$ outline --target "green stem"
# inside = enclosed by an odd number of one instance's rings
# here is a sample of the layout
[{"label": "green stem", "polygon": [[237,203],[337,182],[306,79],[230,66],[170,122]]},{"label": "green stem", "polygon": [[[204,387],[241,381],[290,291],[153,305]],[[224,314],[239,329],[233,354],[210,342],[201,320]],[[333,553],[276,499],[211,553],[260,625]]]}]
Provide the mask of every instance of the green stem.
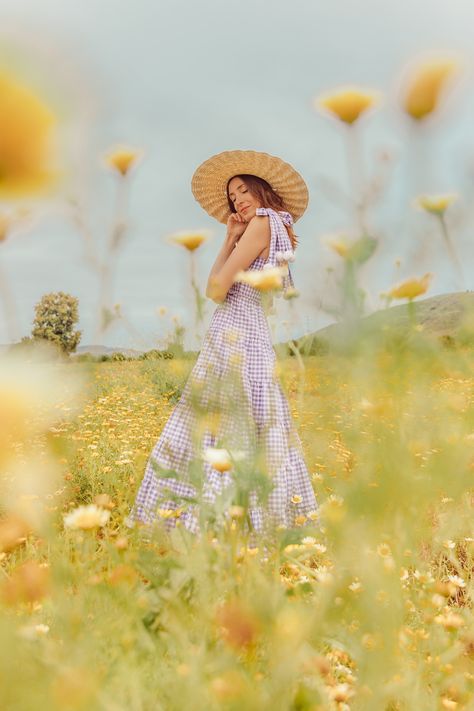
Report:
[{"label": "green stem", "polygon": [[441,227],[442,235],[444,240],[450,257],[458,276],[460,280],[461,287],[465,290],[465,282],[461,264],[450,236],[445,218],[444,213],[439,215],[439,219]]}]

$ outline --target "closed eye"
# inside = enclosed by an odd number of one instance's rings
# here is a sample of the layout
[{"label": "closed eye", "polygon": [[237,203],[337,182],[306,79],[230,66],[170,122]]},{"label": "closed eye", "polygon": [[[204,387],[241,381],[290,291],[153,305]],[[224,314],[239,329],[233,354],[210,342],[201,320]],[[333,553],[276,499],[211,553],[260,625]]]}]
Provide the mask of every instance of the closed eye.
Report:
[{"label": "closed eye", "polygon": [[[246,189],[247,190],[242,190],[241,192],[245,193],[249,191]],[[235,196],[234,198],[231,198],[232,202],[235,202],[235,198],[236,200]]]}]

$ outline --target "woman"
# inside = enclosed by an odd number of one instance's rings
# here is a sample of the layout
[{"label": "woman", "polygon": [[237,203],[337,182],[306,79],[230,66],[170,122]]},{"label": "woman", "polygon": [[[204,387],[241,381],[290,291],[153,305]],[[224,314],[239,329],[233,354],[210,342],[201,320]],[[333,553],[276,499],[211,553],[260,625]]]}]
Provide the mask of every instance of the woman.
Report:
[{"label": "woman", "polygon": [[209,214],[228,226],[226,237],[209,275],[206,295],[217,303],[199,355],[177,403],[152,451],[127,524],[133,526],[135,521],[147,524],[164,519],[167,530],[178,522],[194,533],[200,534],[202,520],[224,518],[248,510],[248,522],[254,531],[261,533],[275,526],[285,528],[314,522],[318,517],[317,504],[302,453],[301,443],[290,414],[288,403],[276,375],[276,357],[266,316],[261,285],[248,280],[280,274],[283,293],[295,285],[287,262],[293,261],[296,239],[291,224],[305,212],[308,201],[308,191],[302,178],[290,165],[276,157],[257,151],[226,151],[213,156],[198,167],[192,178],[192,190],[196,199]]}]

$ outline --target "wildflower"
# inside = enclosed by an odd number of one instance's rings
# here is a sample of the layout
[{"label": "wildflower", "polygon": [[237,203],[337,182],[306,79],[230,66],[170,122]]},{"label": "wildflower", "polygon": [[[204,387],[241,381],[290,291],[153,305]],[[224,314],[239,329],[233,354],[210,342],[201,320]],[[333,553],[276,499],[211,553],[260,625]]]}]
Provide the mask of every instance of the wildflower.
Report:
[{"label": "wildflower", "polygon": [[23,638],[29,640],[34,640],[44,636],[48,634],[50,627],[46,624],[41,623],[34,625],[27,625],[21,626],[18,630],[18,634]]},{"label": "wildflower", "polygon": [[353,592],[361,592],[363,588],[362,584],[359,580],[355,580],[347,587]]},{"label": "wildflower", "polygon": [[29,88],[7,73],[1,71],[0,76],[0,195],[4,197],[17,194],[31,194],[50,186],[56,177],[53,167],[52,142],[56,119],[50,108]]},{"label": "wildflower", "polygon": [[175,513],[175,509],[169,508],[158,508],[157,512],[160,517],[162,518],[166,518],[166,519],[174,517]]},{"label": "wildflower", "polygon": [[459,63],[453,59],[439,58],[439,59],[423,62],[414,70],[406,88],[402,102],[403,109],[412,118],[418,121],[425,118],[434,112],[438,105],[443,91],[448,81],[459,68]]},{"label": "wildflower", "polygon": [[291,287],[288,287],[283,295],[284,299],[288,300],[299,297],[300,293],[300,291],[294,287],[289,286]]},{"label": "wildflower", "polygon": [[451,630],[457,629],[463,626],[465,622],[462,616],[456,613],[449,611],[445,611],[444,613],[439,615],[435,616],[434,621],[442,626],[446,629]]},{"label": "wildflower", "polygon": [[466,584],[463,578],[457,575],[449,575],[448,578],[449,582],[450,582],[457,588],[465,588]]},{"label": "wildflower", "polygon": [[300,495],[294,494],[291,498],[291,502],[295,504],[298,504],[302,502],[302,498]]},{"label": "wildflower", "polygon": [[107,165],[124,177],[128,174],[131,169],[137,162],[141,156],[141,152],[135,149],[124,146],[119,146],[110,150],[105,156],[105,161]]},{"label": "wildflower", "polygon": [[12,515],[3,519],[0,523],[0,552],[4,552],[8,553],[25,542],[31,529],[29,524],[21,518],[17,516]]},{"label": "wildflower", "polygon": [[234,505],[230,507],[229,508],[229,513],[232,518],[241,518],[243,517],[245,513],[245,509],[241,506]]},{"label": "wildflower", "polygon": [[377,240],[369,235],[365,235],[349,242],[344,234],[339,236],[326,238],[324,243],[345,260],[360,264],[364,263],[371,257],[377,246]]},{"label": "wildflower", "polygon": [[241,460],[245,453],[238,451],[230,452],[226,449],[210,448],[205,449],[204,455],[204,459],[214,468],[221,472],[229,470],[233,465],[233,460]]},{"label": "wildflower", "polygon": [[169,236],[169,240],[174,243],[184,247],[191,252],[195,250],[211,236],[209,231],[201,230],[203,231],[183,231],[174,233]]},{"label": "wildflower", "polygon": [[391,550],[389,545],[385,543],[384,543],[377,545],[377,553],[382,557],[387,557],[391,555]]},{"label": "wildflower", "polygon": [[76,529],[87,530],[105,526],[110,516],[110,511],[102,508],[94,504],[88,504],[90,505],[80,506],[68,514],[64,516],[64,525],[69,528]]},{"label": "wildflower", "polygon": [[451,205],[458,199],[458,195],[454,193],[448,193],[450,194],[430,195],[421,195],[416,198],[414,204],[414,206],[436,215],[442,216],[450,205]]},{"label": "wildflower", "polygon": [[348,683],[339,683],[334,686],[328,688],[328,693],[332,700],[338,703],[338,704],[346,702],[348,699],[354,695],[354,691],[351,688]]},{"label": "wildflower", "polygon": [[232,647],[238,650],[249,646],[253,644],[259,632],[260,625],[257,617],[238,600],[233,600],[225,603],[218,608],[216,615],[216,621],[223,639]]},{"label": "wildflower", "polygon": [[287,273],[287,267],[277,266],[279,267],[269,267],[268,269],[256,270],[251,269],[238,271],[234,278],[234,282],[243,282],[260,291],[264,292],[281,289],[282,288],[283,278]]},{"label": "wildflower", "polygon": [[433,275],[430,273],[425,273],[423,277],[419,278],[410,278],[391,288],[388,293],[389,298],[402,299],[407,299],[411,300],[425,293],[426,293]]},{"label": "wildflower", "polygon": [[350,244],[343,238],[336,238],[334,239],[330,239],[326,241],[327,246],[329,247],[340,256],[344,259],[348,253],[350,248]]},{"label": "wildflower", "polygon": [[110,510],[114,508],[116,504],[112,500],[108,494],[104,493],[105,494],[99,494],[94,497],[93,502],[98,507]]},{"label": "wildflower", "polygon": [[1,590],[2,596],[5,602],[12,605],[21,602],[28,602],[32,603],[40,600],[47,594],[49,587],[49,571],[34,560],[28,560],[16,568],[12,573],[10,577],[3,585]]},{"label": "wildflower", "polygon": [[378,103],[381,95],[377,92],[373,92],[361,91],[358,87],[352,86],[344,86],[337,91],[328,93],[314,99],[314,105],[317,109],[321,108],[326,110],[343,122],[349,125],[353,123],[364,113]]}]

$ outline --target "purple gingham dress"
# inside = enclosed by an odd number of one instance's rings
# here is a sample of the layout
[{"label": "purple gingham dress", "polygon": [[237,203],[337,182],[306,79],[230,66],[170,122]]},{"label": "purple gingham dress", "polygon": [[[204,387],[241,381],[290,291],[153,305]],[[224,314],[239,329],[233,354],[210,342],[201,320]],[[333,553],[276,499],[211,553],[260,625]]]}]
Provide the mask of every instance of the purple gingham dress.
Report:
[{"label": "purple gingham dress", "polygon": [[[275,525],[288,528],[306,521],[300,517],[309,515],[308,524],[316,518],[318,507],[302,452],[301,442],[293,422],[287,400],[275,373],[276,357],[260,291],[246,283],[234,282],[222,303],[218,304],[213,314],[198,357],[182,392],[151,453],[134,504],[125,522],[132,527],[136,521],[147,524],[162,519],[167,529],[174,526],[178,518],[183,526],[194,533],[200,533],[197,493],[193,471],[201,467],[201,502],[215,503],[218,497],[228,505],[236,502],[225,498],[227,487],[233,483],[233,469],[221,473],[203,458],[206,447],[224,448],[246,454],[241,460],[255,466],[259,453],[263,453],[263,462],[272,487],[266,503],[261,502],[257,491],[251,491],[249,499],[249,517],[252,528],[260,533]],[[257,208],[256,214],[269,216],[271,231],[269,255],[266,260],[258,256],[248,269],[257,270],[276,266],[293,255],[292,245],[284,225],[293,223],[290,213],[269,208]],[[283,280],[283,290],[295,286],[289,269]],[[217,412],[219,425],[211,427],[205,417]],[[155,474],[155,468],[166,471],[164,476]]]}]

